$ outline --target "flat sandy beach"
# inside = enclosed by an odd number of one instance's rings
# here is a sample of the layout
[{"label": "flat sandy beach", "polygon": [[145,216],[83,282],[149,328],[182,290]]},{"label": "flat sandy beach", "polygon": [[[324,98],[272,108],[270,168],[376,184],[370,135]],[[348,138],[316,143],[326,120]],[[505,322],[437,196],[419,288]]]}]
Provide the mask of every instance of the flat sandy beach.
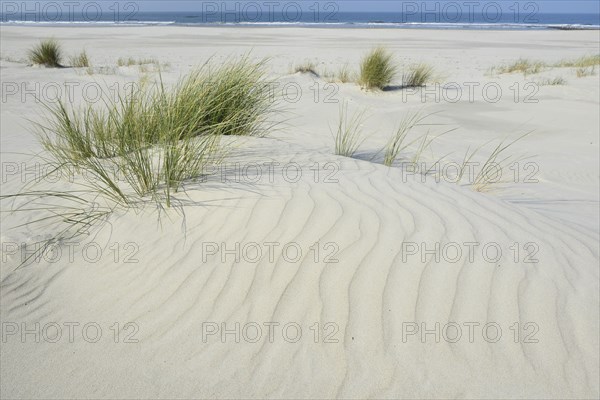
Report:
[{"label": "flat sandy beach", "polygon": [[[173,210],[153,207],[112,213],[105,222],[71,243],[59,242],[59,252],[22,265],[29,244],[53,238],[59,228],[53,224],[29,226],[37,211],[15,211],[19,198],[2,200],[0,397],[5,398],[560,398],[596,398],[600,395],[599,324],[599,191],[600,73],[597,66],[589,76],[578,77],[576,68],[558,65],[560,61],[599,54],[599,31],[518,31],[185,27],[0,27],[2,196],[35,189],[31,182],[42,176],[44,152],[32,128],[57,88],[77,106],[95,99],[97,87],[123,89],[132,83],[149,85],[161,80],[167,87],[206,62],[216,65],[241,56],[264,61],[282,112],[275,115],[280,123],[266,137],[241,137],[205,181],[188,187]],[[366,91],[354,82],[341,83],[331,76],[345,66],[355,74],[364,55],[377,44],[390,50],[399,68],[389,91]],[[67,56],[86,49],[92,68],[38,68],[27,63],[27,50],[44,38],[59,39]],[[353,158],[334,155],[334,137],[342,104],[352,113],[364,112],[361,144]],[[423,112],[428,124],[416,127],[406,141],[411,143],[391,167],[383,165],[383,150],[403,116]],[[481,190],[469,183],[496,145],[528,134],[502,153],[509,157],[498,181]],[[435,78],[422,88],[402,88],[402,73],[419,62],[433,66]],[[522,59],[543,61],[546,66],[533,74],[499,73],[496,67]],[[467,153],[482,146],[472,159],[474,167],[457,184],[454,172]],[[70,180],[42,178],[41,186],[58,192],[73,190]],[[413,164],[423,136],[436,137],[418,158],[419,169]],[[119,65],[118,58],[153,59],[149,65]],[[311,62],[317,74],[295,72],[297,66]]]}]

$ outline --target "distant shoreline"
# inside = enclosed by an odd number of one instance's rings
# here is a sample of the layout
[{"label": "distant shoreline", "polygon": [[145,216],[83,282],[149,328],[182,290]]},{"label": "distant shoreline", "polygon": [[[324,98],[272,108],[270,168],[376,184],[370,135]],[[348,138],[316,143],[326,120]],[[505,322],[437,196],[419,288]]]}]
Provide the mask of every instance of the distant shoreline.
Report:
[{"label": "distant shoreline", "polygon": [[473,24],[419,23],[396,23],[380,22],[358,23],[288,23],[284,22],[262,23],[187,23],[150,21],[134,22],[121,22],[117,23],[108,21],[102,22],[35,22],[0,22],[0,26],[23,27],[189,27],[212,28],[295,28],[318,29],[350,29],[369,30],[373,29],[398,30],[425,30],[446,31],[450,30],[473,31],[545,31],[558,30],[581,31],[600,30],[600,26],[573,25],[531,24]]}]

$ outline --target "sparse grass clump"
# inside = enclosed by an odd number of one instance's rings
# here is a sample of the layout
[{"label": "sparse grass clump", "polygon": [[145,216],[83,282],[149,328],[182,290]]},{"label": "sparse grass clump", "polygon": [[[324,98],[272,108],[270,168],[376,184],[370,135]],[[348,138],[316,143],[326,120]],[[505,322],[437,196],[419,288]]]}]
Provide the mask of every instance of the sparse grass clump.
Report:
[{"label": "sparse grass clump", "polygon": [[349,119],[348,112],[348,103],[346,102],[340,105],[338,126],[334,137],[335,141],[335,154],[340,156],[351,157],[355,154],[363,140],[361,139],[362,131],[362,124],[365,118],[365,111],[354,113]]},{"label": "sparse grass clump", "polygon": [[576,67],[580,68],[593,67],[600,64],[600,54],[596,55],[586,56],[571,60],[562,60],[553,66],[560,67]]},{"label": "sparse grass clump", "polygon": [[557,78],[549,79],[551,78],[545,79],[539,82],[539,85],[544,86],[551,86],[564,85],[566,84],[566,80],[564,78],[560,77],[555,77]]},{"label": "sparse grass clump", "polygon": [[134,59],[130,57],[128,58],[119,58],[117,61],[117,65],[120,67],[124,66],[128,66],[135,65],[136,63],[135,59]]},{"label": "sparse grass clump", "polygon": [[111,66],[97,66],[95,67],[90,65],[86,68],[85,68],[84,72],[88,75],[97,75],[95,74],[104,75],[116,75],[118,72],[117,67]]},{"label": "sparse grass clump", "polygon": [[585,77],[592,76],[596,75],[595,68],[594,66],[590,67],[581,67],[577,68],[576,72],[576,76],[579,78]]},{"label": "sparse grass clump", "polygon": [[317,72],[317,67],[315,63],[311,61],[307,61],[302,64],[295,67],[294,70],[295,73],[308,73],[312,74],[316,76],[320,76]]},{"label": "sparse grass clump", "polygon": [[361,62],[359,82],[361,86],[367,89],[383,89],[390,84],[396,72],[397,68],[393,62],[393,55],[381,47],[379,47],[372,50]]},{"label": "sparse grass clump", "polygon": [[426,64],[419,64],[411,69],[402,76],[403,83],[402,83],[404,87],[419,87],[423,86],[432,79],[433,75],[433,67]]},{"label": "sparse grass clump", "polygon": [[418,112],[406,116],[400,123],[396,131],[389,141],[385,149],[384,160],[383,162],[385,166],[391,167],[401,151],[407,148],[412,143],[404,144],[404,143],[407,136],[413,128],[419,124],[425,117]]},{"label": "sparse grass clump", "polygon": [[521,58],[515,62],[507,65],[503,65],[494,69],[499,73],[516,73],[514,72],[522,73],[525,75],[536,74],[542,71],[546,66],[545,62],[537,61],[533,61],[526,59]]},{"label": "sparse grass clump", "polygon": [[349,68],[350,67],[346,64],[337,70],[337,72],[326,71],[322,76],[330,83],[340,82],[341,83],[348,83],[353,81],[354,79],[353,75]]},{"label": "sparse grass clump", "polygon": [[336,74],[328,70],[323,71],[325,72],[320,73],[320,75],[319,76],[329,83],[334,83],[337,81]]},{"label": "sparse grass clump", "polygon": [[337,77],[341,83],[347,83],[352,81],[352,75],[347,64],[346,64],[340,68],[338,72]]},{"label": "sparse grass clump", "polygon": [[184,181],[201,176],[204,165],[219,158],[220,135],[257,135],[269,128],[268,119],[274,105],[264,79],[263,63],[252,64],[245,58],[240,61],[228,63],[216,70],[207,66],[190,74],[169,91],[162,85],[151,87],[136,84],[126,96],[121,96],[116,103],[105,102],[103,108],[89,103],[81,109],[70,108],[63,102],[47,105],[50,112],[47,122],[39,125],[41,142],[52,157],[56,166],[71,171],[84,171],[93,189],[120,204],[127,206],[142,198],[149,197],[170,207],[172,194],[180,189]]},{"label": "sparse grass clump", "polygon": [[44,65],[48,67],[58,68],[62,66],[62,50],[59,42],[54,39],[47,39],[42,41],[29,51],[29,59],[33,64]]},{"label": "sparse grass clump", "polygon": [[456,128],[445,131],[434,136],[430,134],[429,128],[426,134],[418,137],[405,144],[407,137],[412,130],[417,127],[426,125],[431,126],[436,126],[441,124],[431,123],[423,123],[425,119],[435,114],[434,113],[423,115],[419,110],[418,112],[408,113],[401,121],[396,131],[391,137],[384,149],[384,157],[383,164],[391,168],[402,151],[406,149],[410,146],[418,142],[417,146],[411,158],[410,163],[416,167],[425,150],[430,148],[434,140],[442,136],[455,130]]},{"label": "sparse grass clump", "polygon": [[146,65],[150,64],[159,65],[159,62],[155,59],[135,59],[131,57],[127,57],[129,58],[119,58],[117,61],[117,65],[120,67],[127,66],[142,65]]},{"label": "sparse grass clump", "polygon": [[[515,163],[524,159],[522,156],[516,158],[511,155],[506,155],[506,150],[525,137],[533,132],[529,132],[509,142],[504,140],[497,145],[489,155],[485,158],[482,166],[469,183],[474,190],[480,192],[488,191],[499,184],[506,183],[506,181],[502,181],[502,177],[507,175],[506,170],[511,168]],[[470,148],[466,151],[456,182],[459,183],[462,179],[472,159],[487,143],[469,152]]]},{"label": "sparse grass clump", "polygon": [[79,54],[70,58],[70,62],[71,66],[78,68],[86,68],[90,67],[90,63],[89,58],[85,50]]},{"label": "sparse grass clump", "polygon": [[518,72],[522,73],[526,76],[531,74],[535,74],[540,72],[547,68],[578,68],[578,72],[583,71],[587,68],[593,68],[598,65],[600,65],[600,54],[597,55],[583,56],[576,59],[566,60],[562,60],[558,62],[550,64],[540,61],[533,61],[526,59],[520,59],[513,63],[504,65],[497,67],[493,67],[491,70],[500,74]]}]

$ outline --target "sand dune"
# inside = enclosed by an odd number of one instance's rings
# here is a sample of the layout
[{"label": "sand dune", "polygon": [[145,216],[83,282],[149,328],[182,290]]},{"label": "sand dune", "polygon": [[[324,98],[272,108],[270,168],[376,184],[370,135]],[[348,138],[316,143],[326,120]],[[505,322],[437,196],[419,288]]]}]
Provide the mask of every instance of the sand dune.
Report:
[{"label": "sand dune", "polygon": [[[340,86],[339,98],[352,99],[352,107],[370,107],[369,135],[356,158],[333,156],[329,126],[336,123],[338,104],[315,103],[310,95],[288,107],[294,115],[286,129],[266,138],[248,138],[227,160],[227,180],[217,171],[204,183],[189,185],[185,205],[163,214],[149,207],[138,213],[116,213],[99,229],[72,249],[64,242],[57,262],[42,260],[17,269],[22,255],[3,252],[0,289],[3,330],[1,368],[2,398],[591,398],[599,395],[598,286],[598,76],[582,79],[570,78],[567,87],[541,87],[537,105],[524,105],[505,98],[497,104],[482,102],[437,103],[403,102],[398,93],[369,94],[350,84]],[[414,175],[370,161],[403,111],[422,107],[429,112],[443,111],[433,118],[461,130],[438,139],[427,158],[432,161],[453,150],[460,159],[467,147],[513,132],[537,131],[519,143],[518,152],[537,155],[539,184],[510,183],[491,193],[479,193],[471,187]],[[539,57],[578,55],[598,44],[595,32],[506,32],[519,40],[501,49],[501,56],[491,56],[492,32],[453,32],[442,39],[427,31],[425,39],[440,46],[439,69],[454,59],[459,80],[477,71],[476,79],[484,81],[488,60],[516,58],[542,44],[549,46]],[[323,61],[334,66],[341,59],[357,60],[355,30],[284,30],[282,41],[308,36],[297,53],[283,52],[285,59],[302,58],[315,46],[315,53],[338,52]],[[38,146],[16,114],[31,114],[32,104],[10,100],[2,106],[2,146],[5,153]],[[123,43],[134,51],[140,43],[152,43],[163,29],[184,44],[166,51],[184,60],[187,45],[213,29],[136,28],[140,35]],[[130,28],[56,29],[69,46],[79,45],[79,37],[122,37]],[[2,61],[2,80],[48,79],[49,72]],[[2,27],[3,52],[28,44],[38,31]],[[3,226],[2,243],[32,242],[50,231],[9,230]],[[244,46],[271,32],[263,29],[225,31]],[[282,82],[295,82],[306,90],[323,79],[282,71]],[[235,180],[235,165],[272,165],[257,176],[252,166],[239,182]],[[20,176],[11,176],[1,186],[12,194],[21,186]],[[175,62],[165,79],[172,81],[188,67]],[[378,31],[386,42],[398,35],[415,36],[416,32]],[[70,71],[57,71],[59,79],[88,80]],[[367,32],[358,47],[367,46],[377,35]],[[21,338],[24,327],[34,331],[39,323],[39,344],[33,332]],[[23,155],[5,154],[4,161],[23,160]],[[286,61],[275,61],[271,68],[284,68]],[[501,76],[503,88],[515,82]],[[333,50],[333,43],[342,43],[345,50]],[[109,48],[100,46],[99,54],[108,54]],[[59,325],[62,335],[52,344]]]}]

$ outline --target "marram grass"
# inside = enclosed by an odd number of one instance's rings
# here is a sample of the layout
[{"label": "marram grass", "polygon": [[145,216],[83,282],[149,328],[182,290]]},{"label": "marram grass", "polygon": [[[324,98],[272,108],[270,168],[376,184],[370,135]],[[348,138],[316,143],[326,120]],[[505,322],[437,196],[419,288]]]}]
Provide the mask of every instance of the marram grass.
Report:
[{"label": "marram grass", "polygon": [[315,63],[311,61],[307,61],[302,64],[298,65],[294,68],[294,72],[297,73],[301,73],[305,74],[308,73],[312,74],[316,76],[320,76],[319,75],[317,71],[317,67]]},{"label": "marram grass", "polygon": [[62,66],[62,50],[59,42],[54,39],[43,40],[31,49],[30,48],[28,56],[30,61],[34,64],[57,68]]},{"label": "marram grass", "polygon": [[592,76],[596,75],[595,69],[595,65],[590,67],[578,67],[576,71],[576,76],[579,78],[585,77]]},{"label": "marram grass", "polygon": [[334,136],[335,144],[335,154],[340,156],[351,157],[355,154],[358,148],[364,139],[361,139],[362,133],[362,127],[365,117],[365,111],[356,112],[351,116],[348,115],[348,102],[343,102],[340,106],[338,123],[336,132]]},{"label": "marram grass", "polygon": [[88,56],[85,50],[83,50],[80,54],[71,57],[70,60],[70,64],[72,67],[81,68],[86,68],[90,67],[90,61]]},{"label": "marram grass", "polygon": [[394,64],[392,54],[382,47],[377,47],[370,52],[361,62],[360,69],[359,83],[363,88],[370,89],[383,89],[389,85],[396,74],[397,68]]},{"label": "marram grass", "polygon": [[162,84],[153,87],[134,86],[126,96],[122,96],[114,103],[107,101],[101,107],[91,104],[75,109],[62,102],[46,105],[49,112],[48,120],[38,126],[42,144],[52,157],[55,165],[73,172],[85,172],[92,189],[120,204],[127,206],[148,197],[170,206],[172,194],[180,189],[185,181],[200,177],[206,164],[218,161],[222,155],[220,144],[220,135],[263,135],[274,125],[269,118],[277,107],[264,76],[263,63],[252,63],[246,58],[236,61],[231,61],[216,69],[207,65],[184,78],[173,88],[167,90]]},{"label": "marram grass", "polygon": [[[276,100],[274,96],[273,83],[266,78],[265,67],[265,62],[250,63],[246,57],[241,60],[236,62],[229,62],[217,69],[209,66],[202,71],[192,74],[192,81],[202,81],[203,89],[200,100],[200,107],[204,112],[203,126],[210,127],[210,131],[215,134],[245,136],[264,136],[275,124],[271,122],[271,117],[277,110]],[[195,83],[185,88],[184,92],[195,92]]]},{"label": "marram grass", "polygon": [[391,167],[401,152],[413,143],[413,142],[406,144],[405,143],[406,138],[413,128],[419,125],[421,121],[427,117],[423,115],[419,112],[409,114],[404,118],[401,121],[395,133],[391,137],[385,149],[383,165]]},{"label": "marram grass", "polygon": [[512,63],[500,66],[497,70],[498,73],[514,73],[516,72],[524,74],[526,76],[532,74],[536,74],[542,71],[547,65],[546,63],[539,61],[534,61],[527,59],[522,58]]},{"label": "marram grass", "polygon": [[402,85],[405,87],[419,87],[423,86],[432,79],[433,75],[433,67],[426,64],[420,64],[410,68],[402,77]]},{"label": "marram grass", "polygon": [[574,67],[583,68],[592,67],[600,65],[600,53],[595,55],[588,55],[580,57],[576,59],[566,60],[561,60],[553,66],[560,67]]},{"label": "marram grass", "polygon": [[[514,157],[511,155],[506,155],[506,150],[525,137],[534,132],[530,131],[519,137],[511,141],[503,140],[488,154],[475,176],[471,178],[469,183],[474,190],[480,192],[488,191],[500,184],[508,182],[501,180],[503,176],[509,175],[506,171],[510,169],[517,162],[522,161],[525,157]],[[470,152],[470,147],[466,152],[456,182],[460,183],[469,164],[475,155],[485,146],[491,142],[487,142]]]},{"label": "marram grass", "polygon": [[552,78],[543,79],[537,83],[541,86],[553,86],[564,85],[567,83],[565,79],[561,77],[557,77],[553,78]]},{"label": "marram grass", "polygon": [[352,74],[347,64],[344,64],[338,71],[337,76],[338,80],[342,83],[347,83],[352,81],[353,79]]},{"label": "marram grass", "polygon": [[409,142],[406,142],[407,137],[414,128],[422,126],[439,126],[444,124],[434,123],[425,123],[424,120],[436,114],[437,113],[424,114],[420,111],[407,113],[400,122],[395,132],[390,138],[384,149],[384,157],[383,164],[389,167],[393,166],[396,160],[402,152],[416,143],[419,143],[412,156],[411,163],[416,165],[425,151],[431,147],[433,141],[446,134],[456,130],[456,128],[450,129],[436,135],[430,135],[429,131],[424,135],[418,137]]},{"label": "marram grass", "polygon": [[121,67],[125,66],[129,66],[140,65],[138,66],[154,64],[155,65],[159,65],[159,63],[156,59],[150,58],[144,58],[136,59],[132,57],[124,58],[120,57],[117,61],[117,66]]},{"label": "marram grass", "polygon": [[548,63],[537,60],[532,60],[521,58],[514,62],[498,66],[491,69],[494,72],[502,74],[505,73],[512,73],[516,72],[523,73],[525,76],[538,73],[549,68],[580,68],[578,69],[592,68],[600,64],[600,54],[594,55],[587,55],[574,59],[564,59],[554,63]]}]

